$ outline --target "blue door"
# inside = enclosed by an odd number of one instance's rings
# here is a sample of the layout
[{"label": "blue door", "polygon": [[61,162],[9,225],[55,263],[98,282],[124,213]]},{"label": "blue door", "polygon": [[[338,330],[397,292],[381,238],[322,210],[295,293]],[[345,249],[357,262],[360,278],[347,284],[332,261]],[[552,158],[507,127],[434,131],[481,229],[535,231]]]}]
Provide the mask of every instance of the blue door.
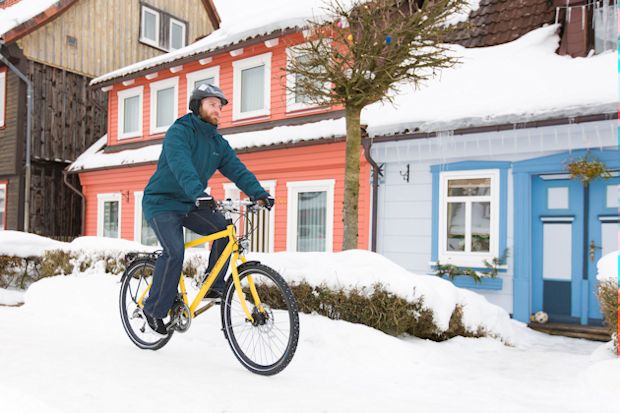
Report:
[{"label": "blue door", "polygon": [[618,177],[607,180],[598,179],[585,188],[579,181],[569,179],[566,175],[553,175],[533,176],[532,219],[532,312],[542,310],[548,313],[551,322],[590,324],[601,324],[602,316],[596,295],[596,262],[604,254],[618,249],[618,185],[620,181]]}]

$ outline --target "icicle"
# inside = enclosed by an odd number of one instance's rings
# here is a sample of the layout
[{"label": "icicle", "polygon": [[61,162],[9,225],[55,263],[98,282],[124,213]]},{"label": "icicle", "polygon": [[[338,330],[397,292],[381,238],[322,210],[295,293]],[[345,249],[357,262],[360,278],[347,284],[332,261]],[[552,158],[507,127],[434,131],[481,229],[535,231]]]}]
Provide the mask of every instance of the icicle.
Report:
[{"label": "icicle", "polygon": [[599,132],[599,128],[598,125],[595,125],[596,134],[600,150],[604,149],[603,148],[603,145],[601,137]]},{"label": "icicle", "polygon": [[517,141],[518,141],[517,136],[516,124],[514,124],[513,127],[513,143],[515,152],[516,152],[518,148]]},{"label": "icicle", "polygon": [[418,162],[421,162],[421,144],[419,141],[417,144],[417,155],[418,153],[417,158]]},{"label": "icicle", "polygon": [[556,7],[555,14],[555,22],[556,26],[558,24],[559,16],[559,12],[560,8],[558,7]]},{"label": "icicle", "polygon": [[566,18],[567,24],[570,24],[571,20],[571,14],[572,8],[570,7],[568,8],[567,9],[567,16]]},{"label": "icicle", "polygon": [[558,137],[558,133],[557,128],[554,128],[555,142],[556,146],[559,145]]},{"label": "icicle", "polygon": [[488,145],[489,155],[491,158],[493,155],[492,144],[490,134],[487,134],[487,141]]},{"label": "icicle", "polygon": [[585,6],[581,6],[581,10],[582,24],[582,31],[585,30],[585,17],[586,13],[585,10]]},{"label": "icicle", "polygon": [[572,140],[571,129],[570,125],[573,123],[569,122],[569,124],[567,128],[568,132],[569,142],[569,154],[572,154]]},{"label": "icicle", "polygon": [[540,133],[539,140],[540,152],[544,152],[544,134],[540,128],[538,128],[538,129]]}]

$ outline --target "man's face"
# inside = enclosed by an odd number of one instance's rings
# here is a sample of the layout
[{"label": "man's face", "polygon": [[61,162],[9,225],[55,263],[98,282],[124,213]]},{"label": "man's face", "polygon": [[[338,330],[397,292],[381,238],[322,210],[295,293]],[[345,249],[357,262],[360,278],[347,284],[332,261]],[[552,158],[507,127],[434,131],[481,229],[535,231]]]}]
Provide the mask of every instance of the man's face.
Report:
[{"label": "man's face", "polygon": [[201,105],[199,110],[200,116],[203,120],[208,122],[216,126],[218,125],[221,116],[222,108],[222,103],[218,98],[214,97],[208,97],[201,100]]}]

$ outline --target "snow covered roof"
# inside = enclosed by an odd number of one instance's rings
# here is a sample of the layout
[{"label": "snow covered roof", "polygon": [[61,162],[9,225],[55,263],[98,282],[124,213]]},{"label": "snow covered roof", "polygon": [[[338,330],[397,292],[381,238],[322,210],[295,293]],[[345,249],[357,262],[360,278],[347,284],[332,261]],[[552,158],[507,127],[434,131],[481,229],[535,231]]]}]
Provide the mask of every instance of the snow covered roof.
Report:
[{"label": "snow covered roof", "polygon": [[[235,150],[260,147],[267,147],[279,144],[314,140],[345,136],[346,130],[344,118],[338,118],[291,126],[280,126],[264,130],[223,135]],[[68,171],[74,172],[134,164],[140,164],[158,161],[162,147],[161,142],[135,149],[131,149],[115,152],[104,152],[108,135],[104,135],[69,166]]]},{"label": "snow covered roof", "polygon": [[[617,108],[616,83],[616,51],[583,58],[573,58],[555,54],[560,39],[556,32],[558,26],[552,25],[535,30],[513,42],[491,47],[467,49],[456,45],[452,48],[462,59],[462,64],[447,70],[416,90],[407,85],[401,87],[401,93],[394,95],[394,104],[378,103],[368,106],[362,113],[362,123],[366,124],[370,137],[413,132],[434,132],[473,127],[616,112]],[[233,148],[242,149],[326,138],[346,135],[345,120],[341,118],[293,126],[280,126],[269,129],[226,135]],[[161,151],[161,144],[112,153],[104,153],[105,136],[70,165],[70,171],[74,171],[156,161]]]},{"label": "snow covered roof", "polygon": [[21,0],[21,1],[11,6],[4,9],[0,9],[0,36],[1,36],[18,26],[43,12],[53,5],[59,2],[59,0]]}]

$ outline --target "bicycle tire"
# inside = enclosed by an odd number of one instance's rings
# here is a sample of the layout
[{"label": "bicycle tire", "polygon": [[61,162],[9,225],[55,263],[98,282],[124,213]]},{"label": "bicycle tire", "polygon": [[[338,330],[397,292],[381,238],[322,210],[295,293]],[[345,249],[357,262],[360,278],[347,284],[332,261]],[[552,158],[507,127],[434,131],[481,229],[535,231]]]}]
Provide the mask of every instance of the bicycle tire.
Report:
[{"label": "bicycle tire", "polygon": [[[128,267],[121,283],[119,302],[119,306],[122,323],[125,330],[131,341],[138,347],[142,349],[157,350],[166,345],[172,337],[174,331],[170,331],[167,337],[163,338],[157,338],[144,331],[140,331],[139,325],[142,324],[142,329],[144,329],[145,320],[137,320],[133,313],[138,307],[136,300],[140,292],[139,288],[142,282],[148,286],[148,278],[154,274],[155,264],[155,260],[146,259],[144,260],[136,260]],[[131,284],[136,284],[136,279],[138,286],[134,294]],[[152,337],[152,341],[147,340]],[[128,310],[131,310],[132,316]]]},{"label": "bicycle tire", "polygon": [[[221,306],[222,329],[235,356],[245,368],[256,374],[268,376],[277,374],[287,367],[294,355],[297,347],[299,336],[299,320],[297,303],[291,290],[281,275],[271,268],[258,263],[253,262],[239,266],[239,277],[246,295],[250,294],[243,285],[249,275],[253,277],[258,289],[272,288],[271,293],[263,294],[259,293],[262,302],[271,312],[262,325],[256,325],[249,323],[243,311],[238,311],[234,305],[235,300],[239,301],[235,287],[230,276],[227,282]],[[274,362],[262,362],[249,355],[248,351],[244,349],[245,342],[239,332],[246,330],[252,333],[252,341],[255,334],[270,342],[262,341],[265,346],[273,344],[269,349],[274,356]],[[284,332],[275,324],[287,322],[288,320],[289,332],[281,357],[274,350],[277,339],[282,345],[285,341],[278,337],[277,333],[283,336]],[[242,328],[236,329],[232,313],[246,321]],[[261,277],[271,281],[274,286],[267,286],[264,281],[257,282],[257,277]],[[245,300],[251,310],[257,311],[252,302]],[[265,360],[269,357],[268,352],[264,350]],[[280,297],[273,297],[273,293],[279,293]],[[273,307],[266,300],[275,303]],[[283,305],[285,309],[276,308]]]}]

